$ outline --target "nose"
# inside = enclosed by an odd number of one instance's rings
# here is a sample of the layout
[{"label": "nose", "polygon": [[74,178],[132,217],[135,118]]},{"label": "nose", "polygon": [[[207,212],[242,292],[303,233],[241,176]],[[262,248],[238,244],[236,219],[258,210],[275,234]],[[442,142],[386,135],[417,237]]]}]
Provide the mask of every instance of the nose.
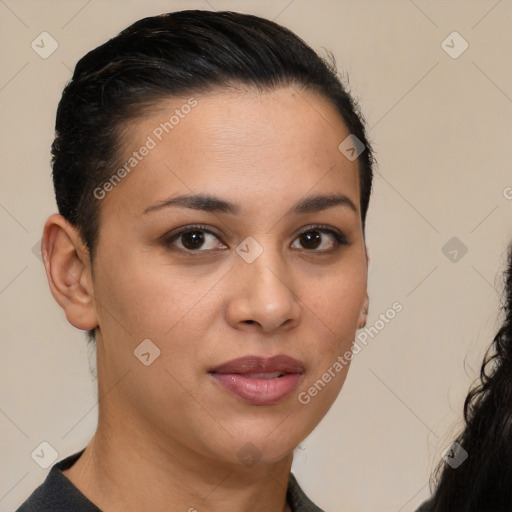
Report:
[{"label": "nose", "polygon": [[249,264],[241,258],[236,262],[235,267],[231,273],[230,290],[232,290],[227,308],[227,322],[235,328],[270,333],[280,329],[291,329],[299,323],[301,310],[300,299],[294,290],[296,286],[290,269],[277,255],[266,249],[258,258]]}]

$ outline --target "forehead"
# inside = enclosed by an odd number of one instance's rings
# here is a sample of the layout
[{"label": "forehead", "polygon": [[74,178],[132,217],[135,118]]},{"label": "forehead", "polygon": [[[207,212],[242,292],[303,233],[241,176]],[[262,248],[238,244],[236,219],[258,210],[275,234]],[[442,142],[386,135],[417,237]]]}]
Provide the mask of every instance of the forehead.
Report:
[{"label": "forehead", "polygon": [[122,151],[120,167],[124,165],[123,180],[114,187],[103,207],[107,208],[107,203],[126,203],[134,211],[143,211],[151,201],[173,193],[188,193],[207,190],[222,195],[258,201],[259,196],[275,195],[275,200],[281,200],[293,193],[299,197],[320,182],[324,190],[340,188],[358,204],[358,161],[350,161],[339,151],[338,146],[350,134],[341,117],[330,101],[313,92],[287,87],[266,92],[221,90],[207,94],[165,99],[147,117],[131,123],[122,136]]}]

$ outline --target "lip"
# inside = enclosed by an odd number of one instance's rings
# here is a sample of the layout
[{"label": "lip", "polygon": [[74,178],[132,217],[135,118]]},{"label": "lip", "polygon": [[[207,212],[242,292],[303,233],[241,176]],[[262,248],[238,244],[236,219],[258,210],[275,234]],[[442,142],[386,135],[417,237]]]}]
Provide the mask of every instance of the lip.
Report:
[{"label": "lip", "polygon": [[[268,405],[277,403],[285,398],[296,388],[301,377],[304,372],[304,365],[299,361],[283,354],[268,358],[249,356],[234,359],[213,368],[209,373],[222,388],[249,403],[255,405]],[[269,375],[278,372],[281,376]],[[264,376],[260,374],[268,374]]]}]

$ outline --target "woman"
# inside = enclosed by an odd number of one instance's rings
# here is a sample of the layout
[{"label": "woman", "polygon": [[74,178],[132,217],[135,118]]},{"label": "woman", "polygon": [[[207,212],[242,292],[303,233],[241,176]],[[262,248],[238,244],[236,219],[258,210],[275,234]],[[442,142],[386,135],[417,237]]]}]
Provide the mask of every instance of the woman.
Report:
[{"label": "woman", "polygon": [[512,317],[512,243],[509,248],[507,269],[505,273],[505,282],[504,321],[485,357],[481,368],[479,384],[470,391],[464,403],[465,428],[457,438],[437,469],[437,486],[433,498],[421,507],[417,512],[509,512],[512,508]]},{"label": "woman", "polygon": [[254,16],[227,12],[183,11],[140,20],[80,60],[59,104],[53,147],[53,178],[59,212],[45,222],[42,251],[51,292],[73,326],[88,331],[97,349],[99,416],[97,431],[85,449],[54,465],[44,482],[18,511],[177,510],[200,511],[320,511],[303,492],[291,472],[293,450],[313,430],[333,404],[347,375],[356,328],[364,326],[368,310],[367,263],[364,229],[372,181],[372,153],[359,112],[332,69],[301,40],[282,26]]}]

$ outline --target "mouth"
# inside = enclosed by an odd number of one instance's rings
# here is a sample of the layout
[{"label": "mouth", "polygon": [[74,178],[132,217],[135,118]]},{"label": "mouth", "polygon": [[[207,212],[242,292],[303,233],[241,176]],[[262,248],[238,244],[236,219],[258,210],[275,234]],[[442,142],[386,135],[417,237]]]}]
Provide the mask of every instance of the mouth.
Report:
[{"label": "mouth", "polygon": [[290,373],[304,373],[304,366],[302,362],[289,356],[282,354],[267,358],[256,356],[246,356],[231,360],[221,364],[211,369],[209,373],[234,374],[273,375],[271,378]]},{"label": "mouth", "polygon": [[247,377],[247,378],[256,379],[267,379],[280,378],[287,374],[278,371],[277,372],[261,373],[248,373],[243,375]]},{"label": "mouth", "polygon": [[253,405],[270,405],[278,403],[290,394],[297,386],[304,372],[304,366],[300,361],[285,355],[278,355],[270,358],[263,358],[255,356],[248,356],[232,360],[217,366],[208,372],[223,390]]}]

